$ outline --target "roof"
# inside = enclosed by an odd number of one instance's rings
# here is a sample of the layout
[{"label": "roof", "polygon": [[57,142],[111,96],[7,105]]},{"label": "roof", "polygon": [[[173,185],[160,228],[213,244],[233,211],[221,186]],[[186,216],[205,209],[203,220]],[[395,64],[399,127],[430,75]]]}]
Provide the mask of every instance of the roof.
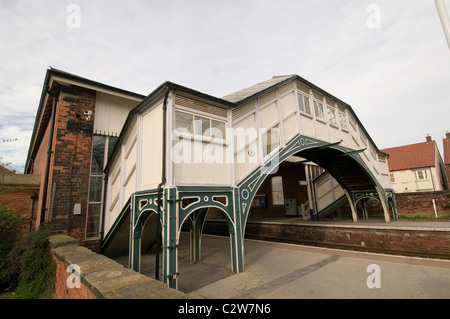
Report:
[{"label": "roof", "polygon": [[274,76],[270,79],[256,84],[249,87],[230,94],[221,98],[223,99],[232,102],[236,103],[244,100],[271,87],[280,83],[286,80],[297,77],[295,75],[285,75],[281,76]]},{"label": "roof", "polygon": [[[449,165],[450,165],[450,138],[445,138],[447,139],[443,139],[443,146],[444,160],[444,164]],[[447,134],[449,134],[448,132]]]},{"label": "roof", "polygon": [[436,162],[436,152],[438,151],[437,146],[435,141],[430,142],[426,142],[402,146],[385,149],[381,150],[383,152],[389,154],[388,162],[389,170],[392,171],[405,170],[419,168],[430,167],[434,167]]},{"label": "roof", "polygon": [[29,172],[31,169],[31,161],[34,157],[45,133],[46,128],[50,119],[52,104],[47,98],[47,90],[51,90],[54,94],[58,90],[52,87],[53,86],[57,87],[59,82],[69,83],[104,92],[108,92],[137,100],[141,100],[145,98],[145,96],[101,83],[54,68],[50,67],[47,70],[43,85],[39,104],[32,134],[25,167],[25,172]]}]

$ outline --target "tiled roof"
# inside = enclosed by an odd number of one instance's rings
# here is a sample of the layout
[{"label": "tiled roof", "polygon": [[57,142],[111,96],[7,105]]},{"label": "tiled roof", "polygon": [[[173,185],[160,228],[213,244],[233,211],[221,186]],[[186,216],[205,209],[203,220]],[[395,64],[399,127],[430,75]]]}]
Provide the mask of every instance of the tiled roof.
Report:
[{"label": "tiled roof", "polygon": [[394,171],[418,168],[427,167],[435,167],[435,153],[437,150],[436,142],[433,141],[428,143],[426,142],[414,144],[391,148],[380,150],[388,154],[389,154],[388,163],[390,171]]}]

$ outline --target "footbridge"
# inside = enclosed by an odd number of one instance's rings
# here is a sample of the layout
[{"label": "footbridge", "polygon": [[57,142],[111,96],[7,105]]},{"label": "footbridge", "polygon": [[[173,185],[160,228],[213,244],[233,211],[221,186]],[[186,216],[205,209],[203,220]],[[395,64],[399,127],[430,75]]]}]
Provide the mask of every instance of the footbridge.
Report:
[{"label": "footbridge", "polygon": [[[191,260],[195,262],[201,259],[201,235],[206,215],[212,208],[226,218],[229,232],[232,270],[237,273],[244,271],[244,233],[254,199],[264,181],[275,174],[282,163],[290,162],[300,166],[313,163],[325,170],[327,180],[334,181],[333,196],[314,197],[315,205],[324,211],[345,202],[350,205],[353,221],[357,222],[357,203],[375,198],[381,207],[386,222],[396,218],[395,199],[391,190],[386,155],[380,152],[349,105],[297,75],[275,77],[222,98],[218,98],[169,82],[162,84],[130,113],[105,171],[106,177],[103,223],[103,250],[107,254],[129,251],[129,268],[139,271],[141,251],[155,245],[158,252],[160,239],[163,253],[162,264],[162,281],[176,289],[178,277],[178,248],[181,229],[184,223],[189,224],[191,243]],[[307,188],[313,187],[313,183],[308,182]]]}]

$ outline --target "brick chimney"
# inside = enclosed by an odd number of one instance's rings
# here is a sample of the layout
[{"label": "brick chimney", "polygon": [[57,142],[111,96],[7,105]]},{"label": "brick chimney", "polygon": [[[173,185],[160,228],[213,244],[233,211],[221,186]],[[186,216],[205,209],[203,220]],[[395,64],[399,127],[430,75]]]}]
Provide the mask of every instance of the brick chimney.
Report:
[{"label": "brick chimney", "polygon": [[428,133],[426,137],[426,142],[429,143],[431,143],[432,142],[431,137]]},{"label": "brick chimney", "polygon": [[450,139],[450,133],[447,129],[446,134],[446,139]]}]

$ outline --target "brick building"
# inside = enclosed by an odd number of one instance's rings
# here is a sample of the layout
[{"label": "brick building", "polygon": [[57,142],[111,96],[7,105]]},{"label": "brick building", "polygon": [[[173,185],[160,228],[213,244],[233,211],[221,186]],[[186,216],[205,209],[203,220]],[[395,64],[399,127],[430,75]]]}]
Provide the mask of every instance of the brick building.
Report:
[{"label": "brick building", "polygon": [[98,245],[100,237],[100,213],[102,197],[103,166],[114,145],[129,111],[145,97],[138,94],[113,87],[49,67],[45,77],[25,167],[25,174],[40,175],[40,188],[37,206],[37,227],[44,221],[53,232],[63,232],[79,239],[81,244],[95,249]]},{"label": "brick building", "polygon": [[440,154],[436,141],[432,140],[431,136],[427,135],[425,142],[384,149],[381,151],[389,154],[388,162],[391,182],[392,187],[396,193],[411,192],[436,191],[448,190],[448,180],[445,172],[444,163]]},{"label": "brick building", "polygon": [[450,133],[448,130],[446,133],[446,137],[447,138],[443,139],[443,143],[444,161],[444,162],[447,178],[450,182]]},{"label": "brick building", "polygon": [[35,228],[35,219],[37,207],[37,194],[39,191],[40,177],[37,175],[32,175],[16,174],[7,169],[1,169],[4,168],[0,166],[0,204],[5,205],[16,214],[21,217],[24,223],[22,228],[24,232]]}]

